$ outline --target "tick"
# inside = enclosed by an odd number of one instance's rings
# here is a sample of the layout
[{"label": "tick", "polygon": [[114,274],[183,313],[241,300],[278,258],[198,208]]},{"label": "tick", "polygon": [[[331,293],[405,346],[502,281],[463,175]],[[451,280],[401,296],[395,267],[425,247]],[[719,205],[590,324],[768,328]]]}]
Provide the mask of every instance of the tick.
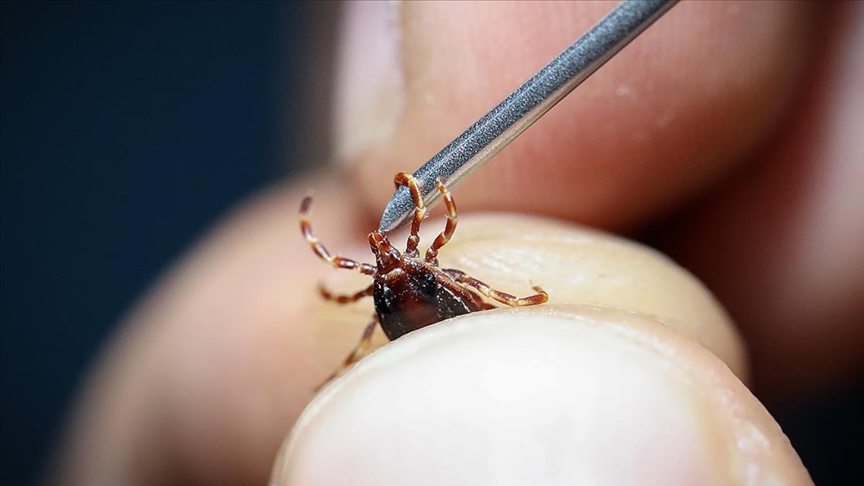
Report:
[{"label": "tick", "polygon": [[440,268],[437,257],[440,249],[453,237],[457,224],[457,210],[451,194],[440,181],[436,181],[436,187],[441,194],[447,211],[445,228],[435,239],[422,259],[418,251],[420,226],[427,214],[418,181],[410,174],[400,172],[395,177],[396,187],[407,186],[411,194],[415,207],[405,251],[401,253],[393,246],[382,231],[373,231],[367,236],[376,264],[362,263],[329,252],[314,235],[309,220],[313,197],[308,196],[303,199],[300,209],[300,223],[301,231],[314,253],[332,267],[353,270],[372,277],[373,281],[367,288],[351,295],[335,295],[323,286],[319,290],[324,299],[346,304],[372,296],[376,315],[363,331],[360,341],[330,379],[338,375],[362,357],[371,340],[376,325],[380,325],[386,336],[392,341],[410,332],[452,317],[495,307],[483,300],[483,296],[503,304],[514,307],[535,305],[545,303],[549,297],[541,287],[532,286],[536,294],[521,298],[499,291],[459,270]]}]

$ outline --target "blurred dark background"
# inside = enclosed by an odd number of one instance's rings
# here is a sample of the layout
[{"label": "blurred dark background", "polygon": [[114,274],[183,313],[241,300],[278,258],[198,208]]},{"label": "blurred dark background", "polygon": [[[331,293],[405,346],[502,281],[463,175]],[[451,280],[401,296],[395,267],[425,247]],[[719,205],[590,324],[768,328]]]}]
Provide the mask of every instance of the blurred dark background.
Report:
[{"label": "blurred dark background", "polygon": [[299,161],[323,161],[322,148],[300,140],[321,139],[327,121],[315,116],[317,138],[309,135],[310,125],[298,123],[313,97],[329,91],[331,79],[320,71],[332,64],[331,47],[339,4],[259,2],[227,3],[179,2],[0,2],[0,86],[2,90],[0,126],[0,192],[2,196],[2,296],[0,334],[2,373],[2,455],[2,485],[32,484],[62,426],[72,396],[102,343],[140,293],[229,208],[261,188],[300,169]]},{"label": "blurred dark background", "polygon": [[[0,191],[2,195],[0,363],[2,367],[0,484],[6,485],[33,484],[61,427],[73,394],[104,339],[141,292],[229,207],[275,180],[326,159],[326,112],[310,112],[312,103],[326,101],[332,82],[330,70],[339,4],[248,2],[241,3],[25,2],[0,3],[0,110]],[[862,475],[848,448],[858,440],[862,395],[850,393],[808,403],[789,404],[772,408],[818,483],[846,483]]]}]

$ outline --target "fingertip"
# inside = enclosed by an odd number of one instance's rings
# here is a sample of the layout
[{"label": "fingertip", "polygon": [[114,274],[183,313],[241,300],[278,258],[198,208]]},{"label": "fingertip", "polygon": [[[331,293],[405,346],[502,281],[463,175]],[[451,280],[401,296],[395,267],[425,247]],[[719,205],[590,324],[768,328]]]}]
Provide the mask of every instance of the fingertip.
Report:
[{"label": "fingertip", "polygon": [[625,312],[586,306],[548,306],[472,314],[409,334],[373,354],[317,397],[302,415],[276,463],[271,484],[494,484],[502,482],[531,484],[622,483],[667,484],[803,484],[810,480],[779,428],[725,365],[698,345],[648,318]]}]

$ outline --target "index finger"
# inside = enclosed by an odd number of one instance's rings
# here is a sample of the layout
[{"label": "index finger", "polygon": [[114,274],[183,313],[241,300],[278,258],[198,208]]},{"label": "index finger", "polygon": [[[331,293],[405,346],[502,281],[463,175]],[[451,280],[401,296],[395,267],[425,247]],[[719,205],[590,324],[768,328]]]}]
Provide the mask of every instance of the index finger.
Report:
[{"label": "index finger", "polygon": [[[800,4],[697,2],[679,4],[459,189],[462,209],[490,209],[528,212],[567,218],[618,229],[646,220],[699,191],[732,169],[771,129],[796,86],[812,28],[809,8]],[[495,4],[481,3],[359,4],[349,7],[337,99],[337,129],[340,153],[350,168],[370,206],[379,209],[390,194],[389,176],[395,172],[417,168],[613,7],[614,3],[545,2]]]}]

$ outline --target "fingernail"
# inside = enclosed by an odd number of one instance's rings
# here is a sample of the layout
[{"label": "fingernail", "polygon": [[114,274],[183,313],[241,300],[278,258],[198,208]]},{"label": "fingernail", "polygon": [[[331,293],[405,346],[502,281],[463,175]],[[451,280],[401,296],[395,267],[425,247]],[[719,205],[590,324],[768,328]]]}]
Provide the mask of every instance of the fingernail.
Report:
[{"label": "fingernail", "polygon": [[404,102],[403,83],[404,79],[401,63],[401,30],[399,18],[401,6],[400,2],[364,2],[347,2],[337,65],[337,83],[335,97],[335,121],[336,155],[341,162],[350,161],[374,143],[385,139],[391,134]]},{"label": "fingernail", "polygon": [[[717,396],[702,389],[706,384],[673,361],[690,352],[669,353],[672,341],[634,339],[643,324],[663,335],[672,331],[630,313],[592,308],[576,315],[557,315],[548,311],[487,313],[450,321],[409,334],[376,352],[319,396],[302,415],[274,471],[274,484],[735,484],[785,481],[770,461],[753,464],[753,456],[740,453],[741,410],[726,388]],[[775,430],[745,420],[750,436],[757,429],[773,454],[788,451],[775,444]],[[723,373],[744,388],[716,357],[709,373]],[[622,333],[620,324],[601,325],[614,319],[636,323]],[[737,414],[734,421],[727,416],[726,405]],[[758,470],[759,477],[747,475]]]}]

